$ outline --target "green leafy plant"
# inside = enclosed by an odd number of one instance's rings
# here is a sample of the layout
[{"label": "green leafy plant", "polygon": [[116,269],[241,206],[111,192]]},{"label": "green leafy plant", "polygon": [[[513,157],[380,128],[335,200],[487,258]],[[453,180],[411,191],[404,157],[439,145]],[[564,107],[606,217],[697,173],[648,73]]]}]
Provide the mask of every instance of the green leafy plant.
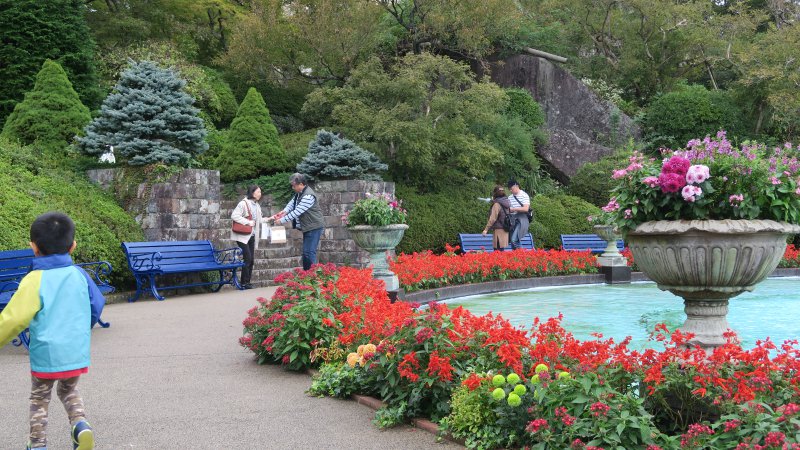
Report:
[{"label": "green leafy plant", "polygon": [[384,226],[395,224],[405,224],[407,219],[407,214],[406,210],[402,208],[402,201],[395,199],[392,195],[387,193],[375,194],[367,193],[367,198],[356,201],[352,209],[344,217],[346,224],[351,227],[359,225]]}]

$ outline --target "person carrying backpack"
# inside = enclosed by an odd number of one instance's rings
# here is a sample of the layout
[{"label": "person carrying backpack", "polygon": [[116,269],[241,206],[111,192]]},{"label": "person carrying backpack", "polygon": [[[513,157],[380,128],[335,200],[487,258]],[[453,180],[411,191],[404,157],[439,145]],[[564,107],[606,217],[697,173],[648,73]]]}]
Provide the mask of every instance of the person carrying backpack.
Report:
[{"label": "person carrying backpack", "polygon": [[513,229],[514,221],[513,215],[510,211],[510,204],[509,200],[506,196],[505,190],[501,185],[497,185],[493,190],[493,198],[488,220],[482,234],[487,235],[490,228],[493,232],[493,249],[502,251],[508,245],[509,239],[509,232]]}]

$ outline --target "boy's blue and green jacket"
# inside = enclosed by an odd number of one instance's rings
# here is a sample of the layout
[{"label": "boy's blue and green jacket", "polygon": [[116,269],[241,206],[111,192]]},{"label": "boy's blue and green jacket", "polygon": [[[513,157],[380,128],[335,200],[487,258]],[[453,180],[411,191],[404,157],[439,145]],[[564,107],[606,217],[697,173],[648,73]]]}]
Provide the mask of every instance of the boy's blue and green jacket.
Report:
[{"label": "boy's blue and green jacket", "polygon": [[26,327],[30,327],[30,359],[32,372],[62,372],[85,368],[90,365],[90,347],[91,329],[101,315],[105,300],[90,276],[81,268],[74,266],[70,254],[58,254],[33,258],[32,270],[22,279],[16,292],[0,315],[0,347],[5,345]]}]

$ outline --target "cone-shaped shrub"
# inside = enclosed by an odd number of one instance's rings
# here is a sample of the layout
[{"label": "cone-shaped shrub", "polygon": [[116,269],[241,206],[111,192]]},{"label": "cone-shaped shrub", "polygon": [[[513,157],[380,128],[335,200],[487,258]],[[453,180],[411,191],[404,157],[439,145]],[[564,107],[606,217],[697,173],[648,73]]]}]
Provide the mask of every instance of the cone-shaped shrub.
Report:
[{"label": "cone-shaped shrub", "polygon": [[202,119],[197,116],[199,110],[193,106],[194,98],[183,90],[186,83],[171,70],[161,68],[151,61],[142,61],[133,64],[123,72],[113,92],[104,100],[100,116],[94,119],[86,128],[86,136],[79,139],[79,148],[86,154],[99,155],[107,151],[108,144],[114,146],[117,158],[122,158],[132,165],[161,163],[185,165],[196,155],[208,149],[208,145],[205,141],[206,132]]},{"label": "cone-shaped shrub", "polygon": [[84,126],[91,121],[90,111],[80,100],[65,72],[58,63],[46,59],[37,76],[33,90],[25,94],[24,100],[16,105],[12,113],[7,119],[1,135],[12,140],[18,140],[24,144],[30,144],[37,142],[43,146],[57,148],[65,147]]},{"label": "cone-shaped shrub", "polygon": [[297,171],[307,175],[314,179],[353,179],[380,180],[380,176],[374,172],[382,172],[387,170],[387,165],[381,162],[375,154],[363,149],[351,141],[326,130],[319,130],[314,141],[310,142],[308,152],[304,159],[297,165]]},{"label": "cone-shaped shrub", "polygon": [[286,160],[286,154],[279,141],[277,129],[273,124],[262,96],[255,88],[250,88],[240,106],[228,132],[227,141],[216,161],[216,166],[219,170],[221,179],[227,182],[255,178],[259,176],[272,173],[285,168]]}]

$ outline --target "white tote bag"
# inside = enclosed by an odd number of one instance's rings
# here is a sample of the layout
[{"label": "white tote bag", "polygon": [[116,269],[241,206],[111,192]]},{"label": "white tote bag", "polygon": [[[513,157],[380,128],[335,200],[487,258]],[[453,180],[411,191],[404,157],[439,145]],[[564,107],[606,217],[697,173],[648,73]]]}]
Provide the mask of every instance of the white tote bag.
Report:
[{"label": "white tote bag", "polygon": [[264,227],[266,228],[270,228],[270,232],[269,241],[272,244],[282,244],[287,242],[286,235],[286,231],[285,227],[281,226],[273,226],[271,227]]}]

